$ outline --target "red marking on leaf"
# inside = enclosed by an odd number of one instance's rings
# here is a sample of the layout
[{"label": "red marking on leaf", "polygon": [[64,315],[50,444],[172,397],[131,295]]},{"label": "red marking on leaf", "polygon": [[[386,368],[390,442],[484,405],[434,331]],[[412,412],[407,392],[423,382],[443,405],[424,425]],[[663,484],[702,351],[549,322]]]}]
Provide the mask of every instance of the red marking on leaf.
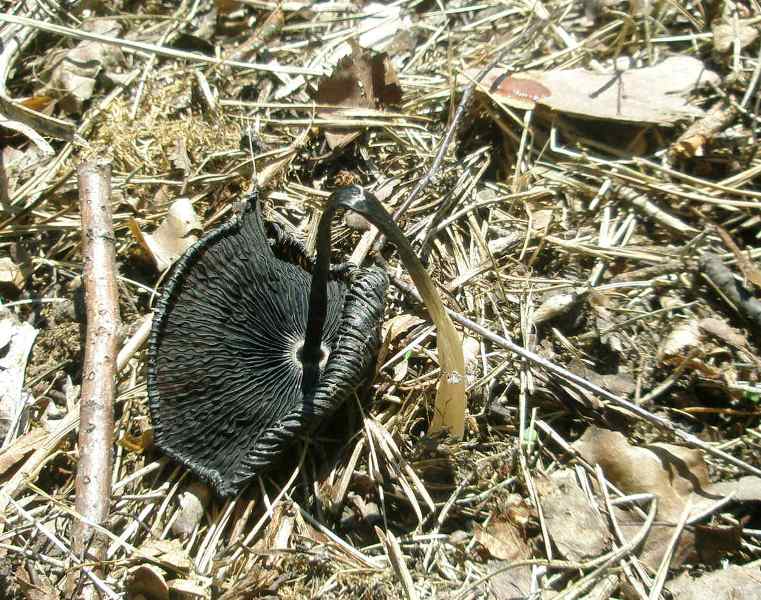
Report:
[{"label": "red marking on leaf", "polygon": [[528,99],[537,102],[543,98],[551,95],[551,91],[543,85],[535,81],[527,79],[508,77],[499,84],[496,90],[499,95],[507,96],[520,99]]}]

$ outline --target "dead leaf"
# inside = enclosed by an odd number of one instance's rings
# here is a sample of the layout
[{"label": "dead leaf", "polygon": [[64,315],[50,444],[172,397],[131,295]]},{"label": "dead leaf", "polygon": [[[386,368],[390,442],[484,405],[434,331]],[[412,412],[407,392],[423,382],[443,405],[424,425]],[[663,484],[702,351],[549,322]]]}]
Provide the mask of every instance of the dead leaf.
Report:
[{"label": "dead leaf", "polygon": [[401,336],[406,334],[415,327],[425,322],[422,318],[409,314],[402,314],[391,318],[383,323],[382,328],[382,336],[383,342],[380,349],[377,361],[378,366],[385,364],[391,345]]},{"label": "dead leaf", "polygon": [[703,331],[727,343],[739,348],[743,348],[747,347],[747,338],[739,331],[730,326],[727,322],[721,319],[712,317],[701,319],[698,323],[699,328]]},{"label": "dead leaf", "polygon": [[[620,60],[617,68],[603,74],[580,68],[554,71],[528,71],[507,76],[502,69],[493,69],[480,82],[493,96],[513,107],[527,109],[540,105],[557,112],[588,118],[643,124],[673,125],[678,120],[702,115],[705,111],[687,103],[688,96],[698,87],[719,82],[719,76],[706,68],[700,60],[687,56],[672,56],[651,67],[634,68]],[[466,72],[474,78],[478,71],[474,69]]]},{"label": "dead leaf", "polygon": [[617,394],[625,396],[633,393],[636,388],[636,383],[633,377],[629,374],[624,372],[605,374],[600,374],[588,367],[578,359],[573,359],[569,364],[570,370],[574,373],[597,385]]},{"label": "dead leaf", "polygon": [[747,19],[730,20],[729,22],[721,22],[714,25],[712,29],[713,33],[713,41],[714,47],[718,52],[723,53],[728,52],[733,49],[737,40],[740,50],[754,43],[758,37],[759,33],[758,25]]},{"label": "dead leaf", "polygon": [[209,503],[211,496],[210,488],[204,483],[200,481],[194,481],[178,495],[178,501],[180,506],[171,528],[173,534],[181,538],[185,538],[191,535],[205,514],[205,510]]},{"label": "dead leaf", "polygon": [[[34,561],[27,561],[26,567],[22,566],[17,567],[15,571],[15,578],[24,597],[28,600],[58,600],[61,596],[46,576],[42,573],[35,570]],[[35,584],[26,569],[31,569],[35,577]]]},{"label": "dead leaf", "polygon": [[170,154],[169,159],[175,168],[183,172],[187,176],[191,174],[192,170],[192,162],[189,157],[187,150],[186,144],[184,139],[180,138],[176,141],[174,148]]},{"label": "dead leaf", "polygon": [[412,329],[425,322],[425,320],[415,315],[405,313],[394,317],[384,322],[382,326],[382,331],[384,339],[391,343],[403,335],[407,333]]},{"label": "dead leaf", "polygon": [[757,502],[761,503],[761,477],[749,475],[735,480],[731,480],[719,482],[710,485],[706,491],[709,495],[726,497],[731,496],[733,501],[742,503],[747,502]]},{"label": "dead leaf", "polygon": [[[608,480],[626,494],[651,493],[658,497],[656,520],[647,537],[640,557],[643,562],[653,569],[657,569],[688,499],[693,492],[704,497],[708,483],[707,467],[699,451],[669,444],[654,444],[644,447],[631,446],[621,433],[594,427],[588,428],[584,435],[572,445],[586,461],[592,464],[599,464]],[[616,508],[615,513],[626,541],[635,537],[642,524],[642,519],[632,511],[627,511]],[[694,535],[686,529],[680,537],[671,564],[677,566],[683,563],[694,549]],[[693,506],[693,515],[698,511]]]},{"label": "dead leaf", "polygon": [[661,362],[671,364],[679,364],[686,358],[689,353],[701,344],[702,339],[697,321],[693,320],[679,322],[663,339],[657,352],[657,359]]},{"label": "dead leaf", "polygon": [[199,239],[197,235],[202,229],[202,224],[194,209],[193,205],[189,198],[183,197],[174,201],[170,207],[164,222],[151,234],[142,233],[134,220],[130,221],[130,229],[136,239],[153,258],[159,271],[164,271],[170,266],[191,246]]},{"label": "dead leaf", "polygon": [[729,567],[696,577],[692,577],[689,573],[684,573],[665,585],[674,600],[704,600],[708,597],[712,600],[755,600],[761,597],[761,577],[758,566],[746,566],[730,565]]},{"label": "dead leaf", "polygon": [[[48,82],[43,89],[45,94],[59,99],[59,104],[66,113],[81,113],[84,103],[94,95],[97,77],[102,70],[118,63],[123,59],[120,47],[89,40],[83,40],[74,47],[66,51],[59,59],[51,74]],[[122,30],[121,23],[107,19],[97,19],[83,22],[81,28],[86,31],[100,35],[119,36]]]},{"label": "dead leaf", "polygon": [[554,210],[550,209],[541,209],[530,212],[530,220],[532,232],[534,234],[545,232],[554,219]]},{"label": "dead leaf", "polygon": [[641,447],[630,445],[623,434],[592,426],[572,445],[589,464],[599,464],[608,480],[627,494],[654,493],[659,497],[658,517],[678,521],[688,496],[694,491],[703,492],[709,483],[707,467],[699,451],[671,444],[659,443]]},{"label": "dead leaf", "polygon": [[[530,566],[525,566],[521,567],[513,568],[503,570],[495,575],[490,575],[488,580],[489,598],[495,600],[505,600],[522,599],[531,597],[532,585],[532,571]],[[490,561],[486,567],[490,574],[510,564],[506,561]]]},{"label": "dead leaf", "polygon": [[[401,89],[395,72],[386,54],[375,54],[362,50],[356,41],[350,41],[352,50],[351,54],[341,59],[331,75],[321,81],[318,87],[316,100],[318,104],[339,107],[318,110],[318,117],[326,119],[345,115],[352,109],[374,109],[393,104],[398,104],[401,100]],[[325,138],[331,149],[345,146],[355,139],[361,132],[355,127],[337,127],[329,126],[324,128]]]},{"label": "dead leaf", "polygon": [[740,523],[728,524],[708,523],[695,525],[695,547],[702,563],[713,565],[717,564],[729,554],[733,554],[740,549],[743,535],[743,527]]},{"label": "dead leaf", "polygon": [[210,583],[185,579],[175,579],[168,582],[167,583],[170,592],[170,596],[174,599],[179,600],[209,600],[211,597]]},{"label": "dead leaf", "polygon": [[136,555],[149,559],[157,563],[163,567],[176,572],[189,572],[192,567],[192,562],[188,554],[187,550],[184,549],[181,541],[177,539],[171,540],[150,540],[139,547]]},{"label": "dead leaf", "polygon": [[24,286],[28,274],[28,270],[24,270],[21,265],[16,264],[10,257],[4,257],[0,259],[0,293],[6,296],[18,297]]},{"label": "dead leaf", "polygon": [[43,440],[47,438],[48,434],[42,427],[38,427],[17,438],[11,445],[0,452],[0,478],[9,470],[37,448]]},{"label": "dead leaf", "polygon": [[554,294],[545,299],[532,313],[531,320],[534,325],[540,324],[568,314],[571,310],[578,306],[581,301],[586,297],[584,293],[580,293],[575,291]]},{"label": "dead leaf", "polygon": [[599,514],[590,506],[590,502],[577,482],[575,472],[570,469],[562,469],[552,474],[551,478],[543,478],[536,480],[541,504],[549,533],[554,543],[565,558],[572,561],[582,561],[602,554],[611,541],[607,526],[603,523]]},{"label": "dead leaf", "polygon": [[394,364],[392,378],[394,382],[398,383],[402,382],[406,378],[409,368],[409,361],[405,358],[395,365]]},{"label": "dead leaf", "polygon": [[686,361],[690,370],[698,372],[701,376],[708,379],[717,380],[726,372],[704,361],[701,356],[705,354],[707,349],[704,345],[698,322],[694,320],[679,322],[667,335],[662,341],[656,356],[661,363],[678,367],[682,366]]},{"label": "dead leaf", "polygon": [[214,4],[217,10],[219,15],[225,15],[231,13],[240,8],[240,3],[236,0],[214,0]]},{"label": "dead leaf", "polygon": [[514,524],[504,520],[494,519],[489,522],[488,526],[484,527],[478,524],[475,525],[475,540],[483,546],[493,558],[501,560],[512,561],[524,560],[530,558],[531,552],[520,529]]},{"label": "dead leaf", "polygon": [[127,600],[136,600],[141,597],[147,600],[169,600],[169,588],[166,582],[165,573],[160,569],[153,565],[144,564],[130,569],[126,586]]},{"label": "dead leaf", "polygon": [[0,436],[4,441],[0,448],[13,440],[23,423],[25,402],[23,390],[24,375],[28,358],[37,335],[39,331],[27,323],[21,323],[16,316],[7,309],[0,307]]}]

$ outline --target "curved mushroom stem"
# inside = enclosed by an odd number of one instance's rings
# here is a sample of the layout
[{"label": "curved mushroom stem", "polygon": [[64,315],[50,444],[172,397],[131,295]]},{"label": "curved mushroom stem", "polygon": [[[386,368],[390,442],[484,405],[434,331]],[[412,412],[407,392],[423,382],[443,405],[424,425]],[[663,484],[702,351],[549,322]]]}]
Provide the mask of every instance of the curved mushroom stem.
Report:
[{"label": "curved mushroom stem", "polygon": [[435,413],[429,432],[434,433],[445,429],[455,437],[462,437],[464,430],[465,398],[464,383],[464,362],[461,339],[454,327],[428,274],[405,236],[375,196],[357,186],[350,186],[335,191],[330,197],[319,223],[316,241],[317,254],[311,282],[309,308],[305,339],[302,351],[302,361],[304,370],[303,389],[309,389],[319,378],[322,336],[327,307],[327,285],[330,263],[331,222],[336,211],[341,208],[357,212],[378,228],[397,248],[401,258],[414,282],[438,331],[438,350],[441,375],[437,393]]}]

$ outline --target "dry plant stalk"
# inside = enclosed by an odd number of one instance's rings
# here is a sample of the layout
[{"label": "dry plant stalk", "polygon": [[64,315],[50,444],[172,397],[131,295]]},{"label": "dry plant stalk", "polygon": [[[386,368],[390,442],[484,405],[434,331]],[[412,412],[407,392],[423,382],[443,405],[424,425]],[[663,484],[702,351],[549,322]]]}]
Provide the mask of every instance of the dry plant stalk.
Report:
[{"label": "dry plant stalk", "polygon": [[[78,172],[84,266],[84,278],[86,309],[86,334],[80,406],[79,457],[76,480],[76,494],[75,509],[83,518],[75,523],[72,536],[74,553],[81,559],[86,554],[96,561],[104,559],[107,540],[95,536],[95,531],[88,523],[102,524],[107,518],[110,502],[114,419],[115,373],[120,322],[115,272],[115,249],[110,200],[110,164],[96,159],[82,163]],[[82,591],[82,597],[97,597],[97,591],[89,584]]]}]

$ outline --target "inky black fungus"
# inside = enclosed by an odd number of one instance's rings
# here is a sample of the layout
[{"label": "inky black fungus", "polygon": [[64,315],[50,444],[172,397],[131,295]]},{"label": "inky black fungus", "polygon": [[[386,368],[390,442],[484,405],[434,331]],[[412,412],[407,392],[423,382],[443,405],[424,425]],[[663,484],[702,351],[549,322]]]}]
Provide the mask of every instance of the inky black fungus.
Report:
[{"label": "inky black fungus", "polygon": [[232,496],[284,454],[298,434],[309,431],[335,411],[371,372],[380,342],[380,329],[388,280],[382,270],[358,268],[350,264],[330,266],[330,221],[337,207],[349,208],[357,200],[363,201],[365,193],[359,188],[346,188],[333,194],[318,231],[318,255],[314,262],[306,256],[303,246],[274,224],[263,222],[255,195],[251,196],[239,216],[200,239],[179,259],[156,307],[148,353],[148,399],[157,447],[211,484],[221,496]]}]

